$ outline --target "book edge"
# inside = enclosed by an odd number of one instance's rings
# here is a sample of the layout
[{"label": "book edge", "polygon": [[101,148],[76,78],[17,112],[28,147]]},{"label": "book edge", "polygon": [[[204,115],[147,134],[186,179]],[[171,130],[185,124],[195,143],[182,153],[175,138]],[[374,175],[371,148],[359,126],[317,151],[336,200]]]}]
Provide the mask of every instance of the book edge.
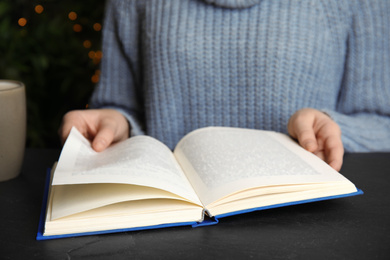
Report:
[{"label": "book edge", "polygon": [[258,207],[242,210],[226,213],[214,216],[215,219],[217,220],[225,217],[237,215],[251,212],[269,209],[277,208],[295,205],[306,204],[308,203],[322,201],[335,199],[349,197],[359,195],[363,195],[364,193],[361,189],[357,189],[357,191],[355,192],[344,194],[329,196],[321,197],[312,199],[302,200],[284,203],[277,204],[266,206]]},{"label": "book edge", "polygon": [[47,201],[49,189],[51,171],[49,167],[47,170],[44,193],[42,205],[40,215],[37,235],[35,239],[39,241],[63,238],[75,237],[93,235],[134,231],[165,228],[171,227],[186,226],[199,227],[213,225],[217,224],[221,218],[257,211],[288,206],[296,205],[320,201],[342,198],[365,194],[360,188],[355,192],[344,194],[322,197],[313,199],[303,200],[260,207],[253,208],[232,212],[214,216],[206,221],[206,219],[202,222],[185,222],[173,223],[139,227],[109,230],[97,231],[80,233],[76,233],[57,235],[43,236],[46,215]]},{"label": "book edge", "polygon": [[41,241],[45,240],[49,240],[63,238],[78,237],[83,236],[103,234],[124,232],[129,231],[135,231],[152,229],[156,229],[172,227],[183,226],[192,226],[197,225],[198,222],[194,221],[163,224],[148,226],[128,228],[114,229],[110,230],[94,231],[90,232],[74,233],[58,235],[50,235],[46,236],[43,234],[45,225],[47,205],[48,199],[49,188],[50,184],[51,170],[49,167],[47,170],[43,198],[40,215],[38,227],[38,231],[36,236],[36,240]]}]

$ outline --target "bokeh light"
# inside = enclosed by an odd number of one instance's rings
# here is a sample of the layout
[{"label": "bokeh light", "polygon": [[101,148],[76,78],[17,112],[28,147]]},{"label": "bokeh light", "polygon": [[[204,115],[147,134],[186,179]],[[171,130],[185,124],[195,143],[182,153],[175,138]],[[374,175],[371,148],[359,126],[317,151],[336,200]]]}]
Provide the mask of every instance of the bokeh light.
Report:
[{"label": "bokeh light", "polygon": [[100,59],[101,59],[103,55],[102,51],[96,51],[95,56],[95,58]]},{"label": "bokeh light", "polygon": [[36,13],[41,14],[44,10],[43,6],[41,5],[36,5],[34,9]]},{"label": "bokeh light", "polygon": [[90,40],[86,40],[83,42],[83,46],[88,49],[89,48],[91,48],[92,44]]},{"label": "bokeh light", "polygon": [[73,31],[77,32],[81,32],[82,30],[82,26],[79,24],[74,24],[73,27]]},{"label": "bokeh light", "polygon": [[100,23],[96,23],[93,25],[93,29],[96,31],[100,31],[102,28],[101,24]]},{"label": "bokeh light", "polygon": [[95,84],[99,82],[99,75],[95,74],[91,77],[91,82]]},{"label": "bokeh light", "polygon": [[26,26],[27,22],[27,19],[22,17],[22,19],[21,17],[18,21],[18,25],[22,27]]},{"label": "bokeh light", "polygon": [[94,59],[95,57],[95,52],[93,51],[89,51],[88,56],[90,59]]},{"label": "bokeh light", "polygon": [[77,19],[77,13],[73,11],[71,11],[70,13],[69,11],[68,18],[73,21]]}]

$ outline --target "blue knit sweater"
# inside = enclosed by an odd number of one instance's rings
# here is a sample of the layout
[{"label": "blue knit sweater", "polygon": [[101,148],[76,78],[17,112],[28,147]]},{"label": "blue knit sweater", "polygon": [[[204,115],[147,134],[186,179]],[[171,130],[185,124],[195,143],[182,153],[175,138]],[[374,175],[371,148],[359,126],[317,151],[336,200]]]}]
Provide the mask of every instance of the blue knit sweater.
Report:
[{"label": "blue knit sweater", "polygon": [[309,107],[325,111],[338,123],[342,131],[342,138],[346,151],[390,151],[390,0],[293,0],[112,0],[107,3],[103,37],[103,57],[100,81],[91,100],[91,107],[114,107],[126,115],[132,127],[132,134],[147,134],[157,138],[173,148],[180,138],[190,131],[205,126],[229,126],[271,130],[287,133],[287,121],[293,113],[302,108]]}]

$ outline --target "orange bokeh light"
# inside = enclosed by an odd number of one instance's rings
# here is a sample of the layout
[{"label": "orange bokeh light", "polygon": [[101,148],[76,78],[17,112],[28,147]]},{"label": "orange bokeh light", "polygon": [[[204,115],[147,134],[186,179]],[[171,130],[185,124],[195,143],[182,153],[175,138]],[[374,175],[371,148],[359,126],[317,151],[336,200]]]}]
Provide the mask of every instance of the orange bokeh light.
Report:
[{"label": "orange bokeh light", "polygon": [[95,74],[91,77],[91,82],[96,84],[97,83],[99,82],[99,75]]},{"label": "orange bokeh light", "polygon": [[77,13],[73,11],[71,11],[70,13],[69,11],[68,18],[73,21],[77,19]]},{"label": "orange bokeh light", "polygon": [[25,18],[20,18],[18,21],[18,25],[22,27],[24,27],[27,23],[27,19]]},{"label": "orange bokeh light", "polygon": [[89,51],[88,56],[90,59],[94,59],[96,54],[95,53],[94,51]]},{"label": "orange bokeh light", "polygon": [[73,31],[77,32],[81,32],[82,30],[82,26],[79,24],[75,24],[73,27]]},{"label": "orange bokeh light", "polygon": [[100,23],[96,23],[93,25],[93,29],[96,31],[100,31],[102,28],[101,24]]},{"label": "orange bokeh light", "polygon": [[101,59],[103,55],[102,51],[97,51],[95,54],[95,58],[100,59]]},{"label": "orange bokeh light", "polygon": [[41,5],[36,5],[35,8],[35,12],[39,14],[41,14],[44,10],[43,6]]},{"label": "orange bokeh light", "polygon": [[86,40],[83,42],[83,46],[86,48],[90,48],[92,45],[91,41],[90,40]]}]

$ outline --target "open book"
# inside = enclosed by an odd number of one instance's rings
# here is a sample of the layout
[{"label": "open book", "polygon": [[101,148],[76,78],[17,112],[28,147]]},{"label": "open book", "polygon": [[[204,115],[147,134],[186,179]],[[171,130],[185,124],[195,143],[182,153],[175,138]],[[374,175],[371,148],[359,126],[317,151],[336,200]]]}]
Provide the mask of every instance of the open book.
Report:
[{"label": "open book", "polygon": [[361,194],[355,185],[314,155],[300,147],[296,142],[286,135],[275,132],[225,127],[208,127],[192,131],[180,141],[173,152],[161,142],[149,136],[137,136],[116,144],[101,153],[95,152],[88,141],[73,127],[63,148],[57,165],[50,175],[41,223],[37,238],[38,240],[80,235],[183,225],[205,225],[216,223],[219,218],[251,211],[294,204]]}]

